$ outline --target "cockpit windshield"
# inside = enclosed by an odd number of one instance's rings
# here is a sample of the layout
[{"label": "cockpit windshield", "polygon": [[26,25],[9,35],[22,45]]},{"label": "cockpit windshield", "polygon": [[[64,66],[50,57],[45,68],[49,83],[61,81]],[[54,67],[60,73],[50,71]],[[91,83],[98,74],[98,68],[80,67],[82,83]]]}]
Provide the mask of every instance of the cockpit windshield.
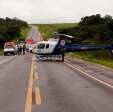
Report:
[{"label": "cockpit windshield", "polygon": [[37,48],[40,49],[44,49],[45,45],[46,44],[42,43],[38,45]]}]

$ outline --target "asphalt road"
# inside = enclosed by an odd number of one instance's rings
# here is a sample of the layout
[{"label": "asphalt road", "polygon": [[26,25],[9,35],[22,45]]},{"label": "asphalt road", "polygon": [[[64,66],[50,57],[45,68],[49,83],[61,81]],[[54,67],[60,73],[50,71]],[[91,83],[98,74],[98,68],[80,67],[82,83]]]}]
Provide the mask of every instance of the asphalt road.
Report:
[{"label": "asphalt road", "polygon": [[93,76],[110,84],[113,85],[113,69],[111,69],[107,67],[97,64],[92,63],[78,59],[72,59],[68,58],[64,61],[69,62],[74,65],[81,70],[86,72],[92,76]]},{"label": "asphalt road", "polygon": [[26,93],[28,83],[28,79],[30,71],[31,65],[31,56],[25,55],[27,56],[23,56],[24,55],[20,56],[16,56],[12,57],[13,56],[8,57],[5,57],[4,62],[1,60],[2,63],[0,63],[0,112],[24,112],[25,105]]},{"label": "asphalt road", "polygon": [[40,106],[39,112],[113,112],[113,92],[110,91],[86,78],[82,77],[78,72],[68,67],[63,63],[55,62],[38,62],[37,64],[39,75],[39,83],[41,91],[42,103]]},{"label": "asphalt road", "polygon": [[42,38],[40,32],[39,32],[37,27],[33,26],[32,27],[32,28],[29,32],[27,38],[32,38],[34,43],[35,43],[42,40]]},{"label": "asphalt road", "polygon": [[[27,53],[26,55],[16,56],[9,56],[4,57],[4,56],[0,57],[0,112],[113,112],[113,88],[106,88],[100,84],[95,81],[94,81],[86,76],[80,75],[85,73],[79,71],[87,72],[89,75],[94,76],[99,79],[105,81],[111,85],[112,87],[111,79],[112,81],[112,70],[106,69],[102,67],[98,66],[94,64],[90,64],[86,62],[77,60],[65,60],[65,62],[67,62],[80,69],[80,71],[74,69],[71,67],[62,62],[52,61],[41,61],[31,54]],[[31,31],[29,32],[28,37],[32,37],[35,42],[40,41],[41,37],[41,36],[36,27],[32,27]],[[105,74],[101,73],[105,72]]]}]

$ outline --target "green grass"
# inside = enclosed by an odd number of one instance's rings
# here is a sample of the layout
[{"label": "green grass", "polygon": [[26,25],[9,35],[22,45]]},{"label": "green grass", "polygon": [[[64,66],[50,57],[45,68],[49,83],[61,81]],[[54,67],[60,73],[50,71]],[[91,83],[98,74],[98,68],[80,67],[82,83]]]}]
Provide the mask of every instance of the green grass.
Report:
[{"label": "green grass", "polygon": [[54,32],[55,32],[60,28],[69,28],[74,27],[78,24],[74,23],[65,23],[61,24],[40,24],[36,26],[38,27],[40,32],[41,32],[43,39],[46,40],[51,37],[53,36]]},{"label": "green grass", "polygon": [[93,52],[78,52],[66,54],[69,56],[73,58],[76,58],[91,62],[103,65],[108,67],[113,68],[113,58],[112,60],[113,56],[109,55],[105,55],[107,56],[103,55],[104,51],[101,56],[97,56],[98,54],[98,52],[102,52],[101,51],[95,52],[97,51]]},{"label": "green grass", "polygon": [[24,40],[25,40],[30,29],[30,27],[25,27],[21,29],[21,32],[19,37],[18,37],[14,40],[12,40],[16,43],[19,43],[19,41]]},{"label": "green grass", "polygon": [[3,48],[0,48],[0,55],[3,55]]},{"label": "green grass", "polygon": [[21,31],[21,36],[25,38],[23,39],[25,39],[30,29],[30,27],[26,27],[28,28],[22,28]]}]

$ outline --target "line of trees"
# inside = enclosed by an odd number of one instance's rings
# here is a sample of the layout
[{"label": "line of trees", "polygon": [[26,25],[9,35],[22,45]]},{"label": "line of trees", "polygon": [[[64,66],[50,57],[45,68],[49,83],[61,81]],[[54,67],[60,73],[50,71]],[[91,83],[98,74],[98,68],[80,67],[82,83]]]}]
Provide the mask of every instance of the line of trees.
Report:
[{"label": "line of trees", "polygon": [[113,42],[113,20],[112,16],[108,15],[107,15],[103,17],[99,14],[97,14],[95,15],[88,16],[81,18],[81,19],[79,23],[78,23],[76,27],[63,29],[58,29],[58,32],[61,33],[68,34],[76,37],[75,41],[73,42],[78,43],[93,43],[91,44],[98,43],[96,44],[101,43],[109,43]]},{"label": "line of trees", "polygon": [[16,18],[11,19],[11,18],[6,17],[5,19],[1,18],[0,19],[0,45],[2,46],[6,40],[7,41],[13,40],[20,36],[22,26],[23,27],[27,27],[28,26],[27,22],[20,20]]}]

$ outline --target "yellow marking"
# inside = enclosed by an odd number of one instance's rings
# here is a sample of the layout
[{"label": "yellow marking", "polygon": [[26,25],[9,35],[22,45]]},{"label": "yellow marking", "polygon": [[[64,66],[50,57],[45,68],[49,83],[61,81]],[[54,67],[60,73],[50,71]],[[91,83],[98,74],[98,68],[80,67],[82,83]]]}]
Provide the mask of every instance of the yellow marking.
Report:
[{"label": "yellow marking", "polygon": [[66,62],[64,62],[65,64],[74,69],[78,71],[87,76],[87,77],[96,81],[103,85],[113,89],[113,86],[110,84],[95,77],[83,71],[72,65]]},{"label": "yellow marking", "polygon": [[34,69],[37,70],[37,66],[35,64]]},{"label": "yellow marking", "polygon": [[39,79],[38,76],[38,74],[37,73],[33,74],[35,75],[34,78],[35,79]]},{"label": "yellow marking", "polygon": [[40,91],[39,87],[35,87],[35,101],[36,105],[39,105],[37,106],[41,105],[41,100]]},{"label": "yellow marking", "polygon": [[31,112],[32,110],[32,92],[33,78],[33,59],[32,57],[32,61],[30,75],[29,80],[27,93],[26,98],[25,108],[25,112]]}]

